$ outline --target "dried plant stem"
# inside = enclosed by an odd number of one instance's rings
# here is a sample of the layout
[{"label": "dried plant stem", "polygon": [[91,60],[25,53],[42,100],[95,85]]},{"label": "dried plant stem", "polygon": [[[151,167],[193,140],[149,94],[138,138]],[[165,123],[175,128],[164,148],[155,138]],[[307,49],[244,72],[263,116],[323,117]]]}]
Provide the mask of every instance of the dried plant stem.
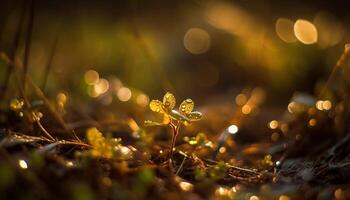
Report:
[{"label": "dried plant stem", "polygon": [[42,131],[44,132],[47,137],[49,137],[49,138],[51,142],[55,141],[55,139],[43,126],[40,121],[41,120],[36,120],[37,124]]},{"label": "dried plant stem", "polygon": [[80,141],[71,141],[63,140],[59,140],[58,143],[62,145],[75,145],[82,146],[90,148],[92,147],[91,145],[84,143]]},{"label": "dried plant stem", "polygon": [[33,142],[39,142],[39,141],[52,143],[54,142],[60,145],[75,145],[82,146],[86,147],[91,148],[91,145],[85,143],[81,141],[69,140],[57,140],[53,141],[46,137],[40,136],[41,137],[35,136],[31,136],[21,133],[9,131],[8,134],[9,137],[11,138],[11,137],[18,141],[23,141],[24,143]]},{"label": "dried plant stem", "polygon": [[[55,109],[47,98],[43,92],[33,81],[30,76],[26,75],[26,80],[32,88],[34,92],[38,97],[44,101],[44,104],[48,109],[51,114],[64,129],[66,132],[70,132],[69,131],[73,133],[74,138],[78,138],[74,132],[74,131],[69,128],[66,124],[62,117],[57,113]],[[29,101],[29,100],[25,94],[25,92],[21,86],[19,78],[17,76],[17,80],[19,85],[19,89],[24,100],[26,104],[27,104],[29,108],[31,105]],[[17,63],[17,65],[15,62],[8,59],[8,64],[12,66],[18,70],[21,71],[23,70],[21,63]]]}]

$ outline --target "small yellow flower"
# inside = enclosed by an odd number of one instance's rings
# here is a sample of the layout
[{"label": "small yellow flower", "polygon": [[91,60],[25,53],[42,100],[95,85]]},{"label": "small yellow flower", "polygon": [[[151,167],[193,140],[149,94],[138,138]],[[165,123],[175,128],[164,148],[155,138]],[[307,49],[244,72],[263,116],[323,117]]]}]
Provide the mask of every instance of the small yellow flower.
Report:
[{"label": "small yellow flower", "polygon": [[[200,112],[196,111],[192,111],[194,107],[194,103],[192,99],[187,99],[185,100],[180,104],[179,111],[175,110],[174,108],[176,104],[176,100],[173,94],[172,94],[168,92],[164,95],[162,102],[158,100],[152,100],[150,103],[150,109],[155,112],[162,114],[164,114],[165,119],[170,117],[171,119],[183,122],[184,124],[188,124],[193,121],[197,121],[201,119],[202,115]],[[154,122],[146,121],[146,124],[151,125],[159,125],[163,123],[158,123]],[[168,121],[169,123],[169,120],[165,120],[163,121]]]},{"label": "small yellow flower", "polygon": [[172,139],[169,153],[168,157],[171,161],[173,153],[177,135],[179,134],[179,130],[181,123],[187,125],[191,122],[200,120],[202,118],[202,114],[197,111],[193,111],[194,105],[193,100],[189,99],[184,100],[181,104],[178,111],[174,109],[176,104],[176,100],[173,94],[167,92],[164,96],[162,102],[158,100],[152,100],[149,105],[151,110],[158,113],[163,114],[164,118],[162,123],[149,121],[145,121],[145,125],[151,126],[154,125],[160,126],[165,125],[169,125],[173,131],[173,135]]}]

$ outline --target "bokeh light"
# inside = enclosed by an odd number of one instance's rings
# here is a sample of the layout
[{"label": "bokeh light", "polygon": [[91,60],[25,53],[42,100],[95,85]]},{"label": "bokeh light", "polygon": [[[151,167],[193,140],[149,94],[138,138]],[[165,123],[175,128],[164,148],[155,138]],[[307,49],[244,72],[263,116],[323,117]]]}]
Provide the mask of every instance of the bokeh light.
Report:
[{"label": "bokeh light", "polygon": [[252,109],[251,108],[249,105],[244,105],[241,110],[242,110],[242,113],[248,115],[246,114],[250,114]]},{"label": "bokeh light", "polygon": [[332,108],[332,104],[331,101],[327,100],[318,100],[315,105],[316,108],[321,111],[324,110],[330,110]]},{"label": "bokeh light", "polygon": [[285,42],[289,43],[296,42],[297,40],[294,34],[294,23],[292,20],[285,18],[281,18],[283,17],[279,18],[278,18],[275,25],[275,29],[277,34],[279,38]]},{"label": "bokeh light", "polygon": [[310,127],[311,126],[315,126],[317,124],[317,120],[313,118],[311,119],[310,119],[308,123]]},{"label": "bokeh light", "polygon": [[317,42],[318,36],[317,30],[314,24],[313,24],[309,21],[303,19],[299,19],[295,22],[294,27],[294,32],[297,39],[301,42],[305,44],[313,44]]},{"label": "bokeh light", "polygon": [[85,73],[84,77],[84,81],[85,79],[86,84],[91,85],[97,84],[99,80],[99,76],[98,72],[97,72],[94,70],[89,70]]},{"label": "bokeh light", "polygon": [[126,87],[123,87],[119,89],[117,93],[117,96],[120,101],[125,102],[130,100],[132,96],[132,93],[130,89]]},{"label": "bokeh light", "polygon": [[249,200],[259,200],[259,197],[255,195],[254,195],[250,197]]},{"label": "bokeh light", "polygon": [[271,120],[273,121],[269,122],[268,127],[272,129],[276,129],[277,128],[279,124],[277,120]]},{"label": "bokeh light", "polygon": [[247,101],[248,100],[246,95],[244,94],[238,94],[235,99],[236,104],[241,106],[245,104]]},{"label": "bokeh light", "polygon": [[99,79],[97,83],[95,84],[94,85],[94,89],[95,93],[97,93],[99,95],[104,93],[108,91],[109,87],[109,83],[108,80],[104,79]]},{"label": "bokeh light", "polygon": [[28,165],[26,161],[22,159],[20,160],[18,160],[18,164],[20,168],[25,169],[29,168],[28,167]]},{"label": "bokeh light", "polygon": [[230,125],[227,130],[229,130],[227,131],[231,134],[236,134],[238,131],[239,130],[237,125]]},{"label": "bokeh light", "polygon": [[278,200],[290,200],[290,197],[286,195],[281,195],[281,197],[280,195]]},{"label": "bokeh light", "polygon": [[218,3],[210,6],[206,13],[207,18],[209,23],[216,28],[224,30],[234,35],[237,35],[243,37],[248,37],[255,33],[255,29],[256,30],[260,28],[251,15],[242,8],[236,5],[232,4]]},{"label": "bokeh light", "polygon": [[209,50],[210,44],[210,37],[207,31],[204,30],[199,28],[190,28],[186,33],[184,37],[184,45],[185,47],[190,53],[195,54],[200,54],[204,53]]},{"label": "bokeh light", "polygon": [[136,103],[141,106],[144,107],[146,107],[148,105],[149,101],[149,97],[145,94],[139,94],[136,98]]},{"label": "bokeh light", "polygon": [[192,191],[193,187],[193,185],[192,184],[188,182],[183,181],[179,183],[180,188],[184,191]]}]

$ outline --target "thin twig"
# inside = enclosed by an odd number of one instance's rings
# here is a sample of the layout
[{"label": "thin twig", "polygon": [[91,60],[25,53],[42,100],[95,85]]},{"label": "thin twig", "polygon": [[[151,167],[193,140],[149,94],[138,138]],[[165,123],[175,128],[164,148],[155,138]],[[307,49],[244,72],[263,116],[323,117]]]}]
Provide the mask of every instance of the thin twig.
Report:
[{"label": "thin twig", "polygon": [[177,171],[176,170],[176,175],[177,175],[181,172],[185,162],[185,160],[188,158],[185,156]]},{"label": "thin twig", "polygon": [[[66,131],[72,131],[74,137],[77,137],[74,132],[70,129],[68,127],[64,121],[61,117],[61,116],[57,114],[54,108],[51,104],[50,102],[39,87],[35,84],[31,78],[28,75],[26,79],[27,81],[33,89],[35,93],[38,97],[44,101],[44,104],[48,109],[51,114],[65,130]],[[25,94],[24,93],[23,89],[20,85],[19,87],[20,91],[21,92],[26,104],[30,107],[30,103]],[[9,65],[10,63],[14,68],[15,66],[18,70],[22,70],[22,69],[20,65],[16,65],[13,61],[9,61]]]},{"label": "thin twig", "polygon": [[55,137],[54,139],[53,137],[43,126],[40,121],[41,120],[36,120],[37,125],[38,125],[43,132],[49,137],[51,141],[55,141]]}]

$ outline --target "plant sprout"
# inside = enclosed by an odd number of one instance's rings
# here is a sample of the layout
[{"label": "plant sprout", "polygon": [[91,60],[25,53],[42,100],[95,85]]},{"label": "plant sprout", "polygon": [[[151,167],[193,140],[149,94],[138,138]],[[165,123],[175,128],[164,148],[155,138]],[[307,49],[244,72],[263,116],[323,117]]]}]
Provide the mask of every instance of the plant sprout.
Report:
[{"label": "plant sprout", "polygon": [[176,104],[176,100],[174,95],[168,92],[164,96],[162,101],[156,100],[152,100],[149,105],[152,111],[163,115],[164,119],[162,123],[149,121],[145,121],[145,125],[169,125],[172,129],[173,134],[171,142],[170,151],[168,157],[171,161],[173,155],[173,151],[175,146],[175,142],[178,135],[181,124],[187,125],[192,122],[200,120],[202,118],[202,114],[197,111],[193,111],[194,107],[194,103],[192,99],[187,99],[182,102],[179,107],[178,111],[174,109]]}]

